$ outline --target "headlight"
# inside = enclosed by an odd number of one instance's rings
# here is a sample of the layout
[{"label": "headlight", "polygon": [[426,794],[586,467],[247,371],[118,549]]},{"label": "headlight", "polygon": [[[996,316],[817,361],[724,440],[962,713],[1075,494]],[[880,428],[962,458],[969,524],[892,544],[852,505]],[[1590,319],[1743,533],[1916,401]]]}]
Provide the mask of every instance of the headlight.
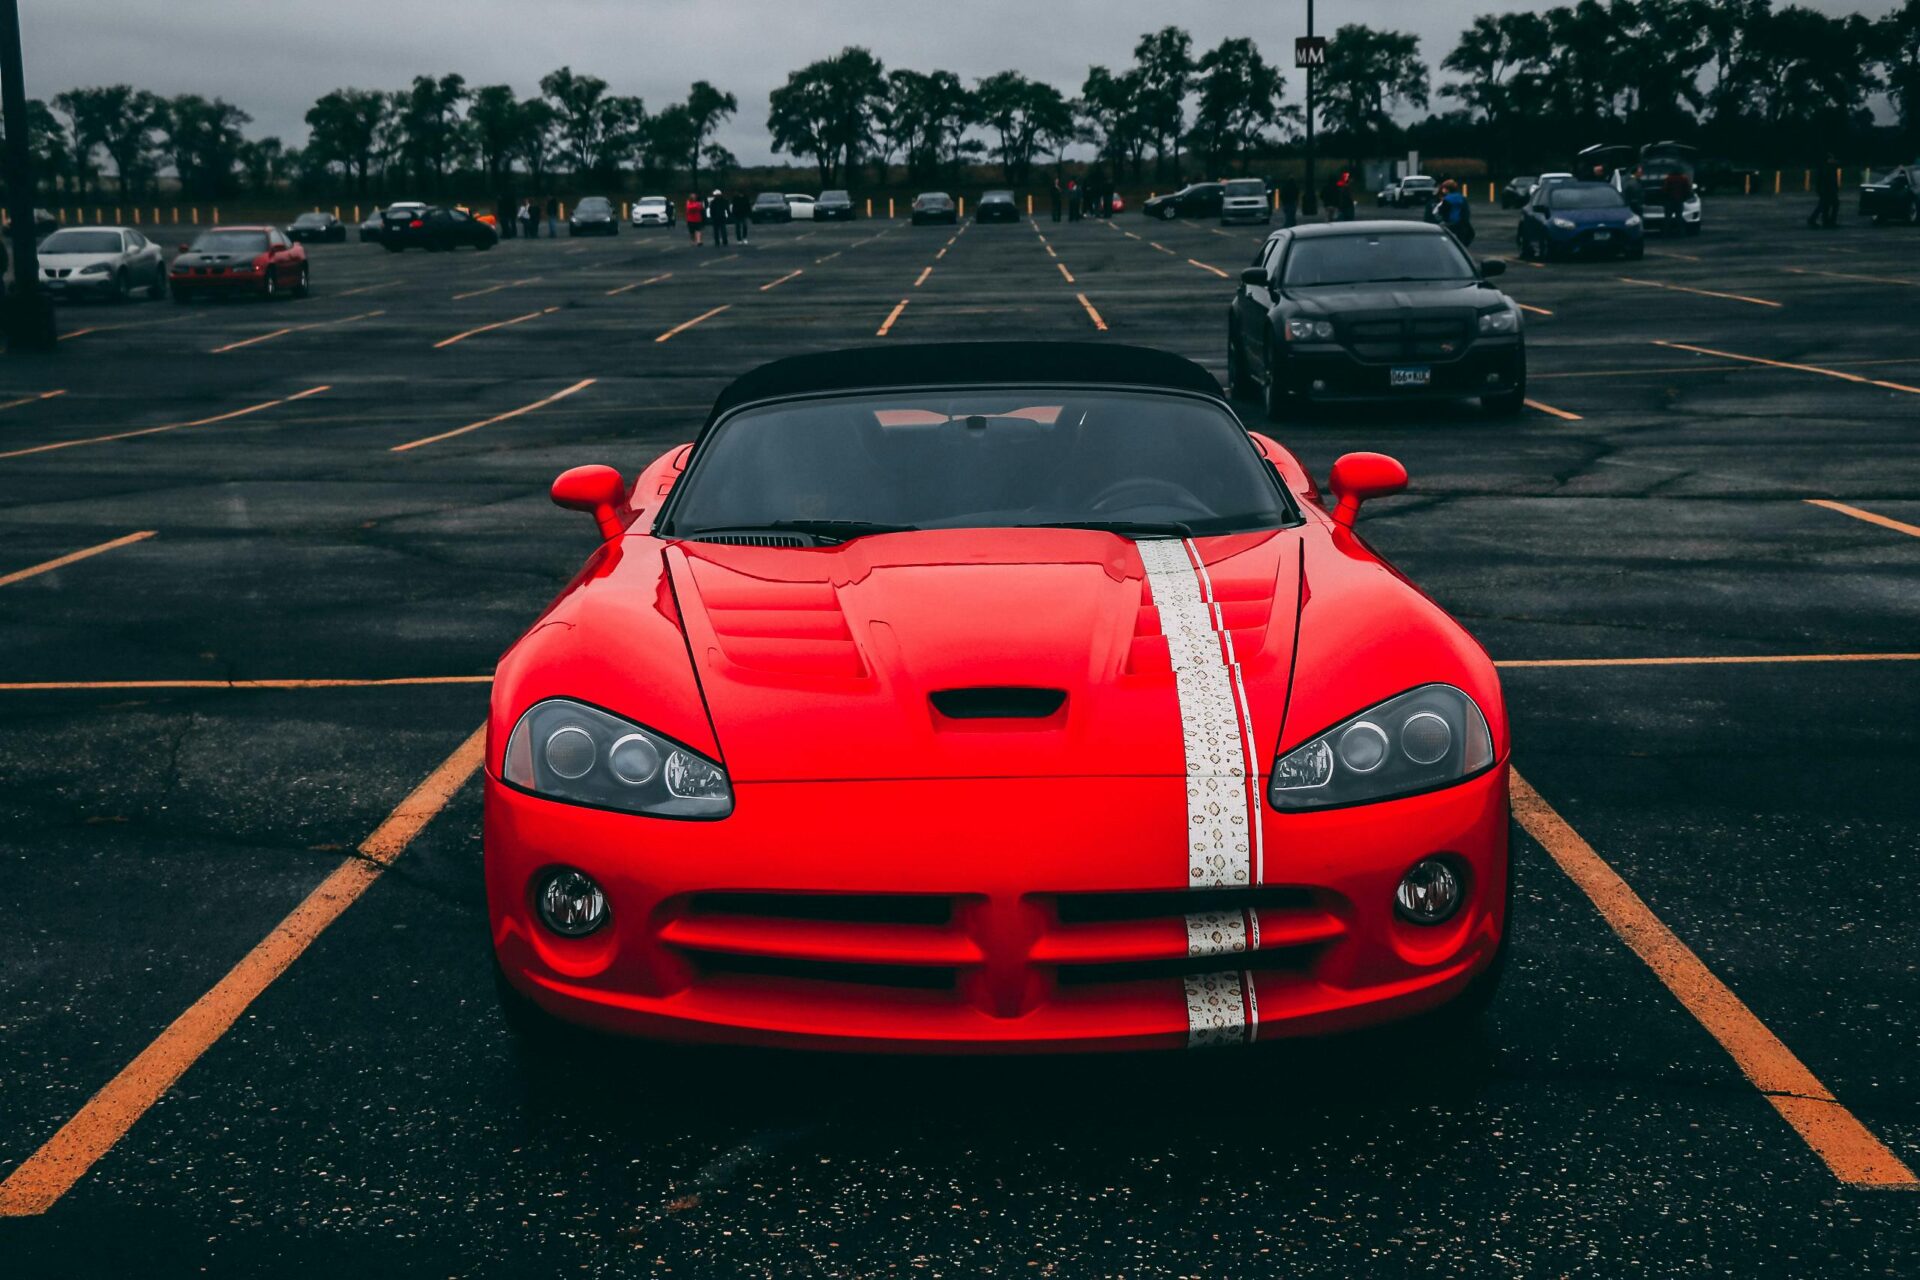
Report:
[{"label": "headlight", "polygon": [[731,784],[722,766],[650,730],[593,707],[557,697],[537,703],[522,716],[509,738],[503,771],[504,781],[545,798],[609,809],[677,818],[719,818],[732,812]]},{"label": "headlight", "polygon": [[78,269],[74,274],[81,275],[107,274],[111,269],[111,264],[103,262],[89,264]]},{"label": "headlight", "polygon": [[1269,783],[1269,800],[1278,810],[1299,811],[1372,802],[1449,785],[1486,769],[1494,761],[1490,734],[1482,714],[1466,693],[1445,684],[1428,684],[1399,695],[1353,717],[1289,752],[1275,763]]},{"label": "headlight", "polygon": [[1642,220],[1640,216],[1635,214],[1630,214],[1626,219],[1624,225],[1629,228],[1636,228],[1642,225]]},{"label": "headlight", "polygon": [[1478,330],[1481,335],[1514,333],[1518,327],[1517,313],[1511,307],[1479,314],[1478,320]]},{"label": "headlight", "polygon": [[1286,322],[1286,335],[1289,340],[1298,341],[1314,340],[1321,341],[1331,340],[1333,336],[1333,324],[1328,320],[1291,319]]},{"label": "headlight", "polygon": [[1575,229],[1575,223],[1571,220],[1559,217],[1554,217],[1549,220],[1551,226],[1560,229],[1567,230],[1571,230]]}]

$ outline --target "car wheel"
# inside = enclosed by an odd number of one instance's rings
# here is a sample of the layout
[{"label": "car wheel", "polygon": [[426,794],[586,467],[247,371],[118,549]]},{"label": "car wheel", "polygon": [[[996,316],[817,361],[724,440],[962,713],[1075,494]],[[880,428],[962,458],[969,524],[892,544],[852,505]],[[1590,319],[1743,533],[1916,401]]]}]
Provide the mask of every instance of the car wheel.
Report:
[{"label": "car wheel", "polygon": [[397,243],[389,242],[382,242],[386,250],[390,253],[397,254],[403,252],[403,247]]},{"label": "car wheel", "polygon": [[131,277],[123,266],[117,272],[114,284],[114,301],[124,303],[130,300],[131,294]]},{"label": "car wheel", "polygon": [[262,295],[263,299],[270,302],[276,299],[278,295],[278,286],[273,269],[269,266],[263,273]]},{"label": "car wheel", "polygon": [[303,263],[300,270],[298,278],[293,290],[294,297],[307,298],[310,292],[309,264]]},{"label": "car wheel", "polygon": [[491,250],[497,242],[497,238],[484,238],[475,245],[478,250],[483,252]]},{"label": "car wheel", "polygon": [[1162,220],[1170,222],[1176,219],[1178,215],[1178,210],[1171,206],[1165,206],[1160,209],[1158,215]]},{"label": "car wheel", "polygon": [[1479,401],[1483,412],[1489,416],[1502,418],[1518,416],[1524,408],[1526,395],[1526,371],[1524,346],[1520,353],[1518,376],[1514,386],[1508,391],[1493,395],[1482,396]]},{"label": "car wheel", "polygon": [[1269,338],[1266,353],[1266,371],[1263,392],[1263,407],[1269,420],[1277,423],[1286,421],[1293,414],[1295,400],[1285,389],[1271,338]]},{"label": "car wheel", "polygon": [[1645,257],[1645,246],[1643,242],[1634,244],[1623,251],[1623,256],[1630,260],[1639,260]]},{"label": "car wheel", "polygon": [[156,267],[155,277],[148,287],[147,295],[150,300],[160,300],[167,296],[168,286],[165,264],[161,262]]}]

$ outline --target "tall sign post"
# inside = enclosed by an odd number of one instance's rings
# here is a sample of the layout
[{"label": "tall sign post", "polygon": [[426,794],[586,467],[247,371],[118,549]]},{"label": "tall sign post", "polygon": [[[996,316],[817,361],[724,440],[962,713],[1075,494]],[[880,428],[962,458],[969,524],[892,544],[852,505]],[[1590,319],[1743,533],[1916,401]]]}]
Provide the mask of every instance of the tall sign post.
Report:
[{"label": "tall sign post", "polygon": [[1301,206],[1302,212],[1312,216],[1318,209],[1317,188],[1315,182],[1315,124],[1314,73],[1316,68],[1324,67],[1326,59],[1326,40],[1313,34],[1313,0],[1307,0],[1307,35],[1295,40],[1295,64],[1297,69],[1304,69],[1306,77],[1305,100],[1305,167]]},{"label": "tall sign post", "polygon": [[9,350],[52,351],[58,346],[51,302],[39,286],[35,218],[35,196],[17,0],[0,0],[0,122],[4,122],[5,140],[3,161],[8,213],[11,219],[14,287],[0,303],[0,315]]}]

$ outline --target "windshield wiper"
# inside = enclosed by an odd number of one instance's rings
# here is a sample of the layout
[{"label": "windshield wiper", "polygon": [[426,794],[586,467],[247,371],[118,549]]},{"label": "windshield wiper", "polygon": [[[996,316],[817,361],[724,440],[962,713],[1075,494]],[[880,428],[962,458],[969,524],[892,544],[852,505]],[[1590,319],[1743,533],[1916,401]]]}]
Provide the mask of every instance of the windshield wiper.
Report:
[{"label": "windshield wiper", "polygon": [[693,538],[724,534],[793,533],[845,541],[864,536],[913,531],[920,526],[855,520],[818,519],[772,521],[759,524],[722,526],[684,531],[675,529],[671,536]]},{"label": "windshield wiper", "polygon": [[1012,528],[1083,529],[1108,532],[1124,535],[1180,537],[1184,538],[1192,536],[1192,529],[1188,524],[1172,521],[1141,521],[1088,519],[1007,526]]}]

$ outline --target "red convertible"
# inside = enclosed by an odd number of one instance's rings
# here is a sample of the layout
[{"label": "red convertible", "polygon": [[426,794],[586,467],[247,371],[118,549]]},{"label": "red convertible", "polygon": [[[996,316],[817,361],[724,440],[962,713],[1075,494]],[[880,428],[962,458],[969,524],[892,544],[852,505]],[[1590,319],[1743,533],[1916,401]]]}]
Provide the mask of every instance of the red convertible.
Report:
[{"label": "red convertible", "polygon": [[559,1022],[659,1040],[888,1051],[989,1052],[1204,1047],[1335,1032],[1404,1019],[1449,1036],[1487,1002],[1505,964],[1508,902],[1508,723],[1494,666],[1460,625],[1374,553],[1352,528],[1362,501],[1403,489],[1407,473],[1381,454],[1348,454],[1333,466],[1334,512],[1292,452],[1243,426],[1207,371],[1168,353],[1100,344],[974,343],[803,355],[761,367],[726,388],[696,439],[657,458],[629,483],[609,466],[577,467],[554,482],[554,501],[592,514],[602,540],[582,570],[498,664],[485,760],[484,864],[499,989],[512,1026],[539,1036]]}]

